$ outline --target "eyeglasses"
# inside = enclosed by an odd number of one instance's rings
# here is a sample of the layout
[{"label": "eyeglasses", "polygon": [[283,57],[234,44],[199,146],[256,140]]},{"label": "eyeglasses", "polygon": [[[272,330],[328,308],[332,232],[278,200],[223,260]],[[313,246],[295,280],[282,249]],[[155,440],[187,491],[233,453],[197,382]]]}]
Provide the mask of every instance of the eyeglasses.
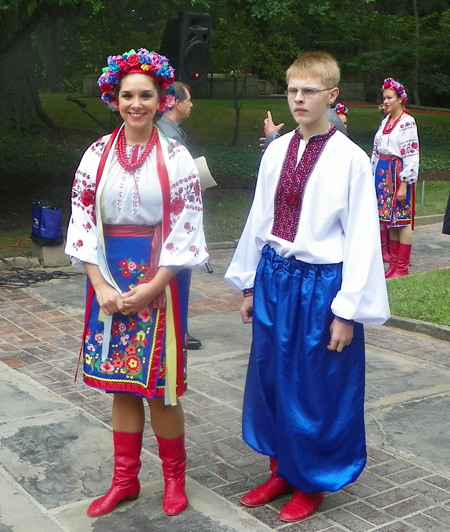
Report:
[{"label": "eyeglasses", "polygon": [[288,98],[289,99],[294,99],[296,98],[298,93],[300,93],[304,99],[309,99],[313,98],[316,93],[321,92],[328,90],[332,90],[334,87],[331,88],[321,89],[306,88],[300,89],[292,88],[288,88],[284,93]]}]

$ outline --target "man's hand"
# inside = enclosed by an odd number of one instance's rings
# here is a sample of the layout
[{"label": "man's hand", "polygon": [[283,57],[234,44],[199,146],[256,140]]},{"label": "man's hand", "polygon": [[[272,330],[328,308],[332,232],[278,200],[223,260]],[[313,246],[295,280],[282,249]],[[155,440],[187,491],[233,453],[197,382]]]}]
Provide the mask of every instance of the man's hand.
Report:
[{"label": "man's hand", "polygon": [[279,132],[284,127],[284,123],[281,123],[277,125],[274,124],[271,113],[270,111],[267,111],[267,118],[264,119],[264,132],[265,136],[274,131]]},{"label": "man's hand", "polygon": [[260,137],[259,142],[260,140],[260,145],[259,145],[263,150],[264,152],[265,141],[268,134],[274,131],[276,131],[278,134],[284,125],[284,123],[280,123],[279,125],[275,125],[273,122],[272,116],[270,111],[268,111],[267,114],[267,118],[264,119],[264,132],[265,136],[264,137]]},{"label": "man's hand", "polygon": [[330,351],[342,352],[344,348],[350,344],[352,340],[353,336],[353,325],[351,324],[344,323],[336,319],[334,319],[330,327],[331,338],[329,343],[327,347]]},{"label": "man's hand", "polygon": [[240,310],[241,317],[244,324],[251,323],[252,323],[253,303],[253,296],[247,296],[246,298],[245,296],[242,304]]}]

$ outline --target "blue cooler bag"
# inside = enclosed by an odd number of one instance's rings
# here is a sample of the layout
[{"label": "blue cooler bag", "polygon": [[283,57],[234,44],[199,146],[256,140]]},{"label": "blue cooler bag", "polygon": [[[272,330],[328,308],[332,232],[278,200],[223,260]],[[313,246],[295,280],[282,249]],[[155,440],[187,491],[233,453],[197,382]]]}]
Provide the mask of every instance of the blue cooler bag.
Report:
[{"label": "blue cooler bag", "polygon": [[33,217],[31,239],[39,245],[63,244],[62,211],[60,206],[50,201],[38,201],[33,203],[32,214]]}]

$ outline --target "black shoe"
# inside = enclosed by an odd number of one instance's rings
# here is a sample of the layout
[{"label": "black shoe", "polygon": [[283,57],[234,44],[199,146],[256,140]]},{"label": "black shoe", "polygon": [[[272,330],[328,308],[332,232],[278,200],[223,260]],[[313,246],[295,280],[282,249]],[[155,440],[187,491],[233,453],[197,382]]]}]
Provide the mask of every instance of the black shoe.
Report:
[{"label": "black shoe", "polygon": [[194,350],[199,349],[202,345],[201,341],[192,337],[188,332],[187,337],[187,349]]}]

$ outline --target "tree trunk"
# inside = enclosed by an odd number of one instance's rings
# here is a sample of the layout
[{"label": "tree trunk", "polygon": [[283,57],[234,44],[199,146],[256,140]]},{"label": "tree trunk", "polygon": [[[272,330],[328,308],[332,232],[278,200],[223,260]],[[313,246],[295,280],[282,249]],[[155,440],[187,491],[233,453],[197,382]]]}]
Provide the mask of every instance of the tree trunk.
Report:
[{"label": "tree trunk", "polygon": [[241,112],[242,102],[243,95],[245,95],[245,90],[247,77],[247,73],[242,81],[242,86],[239,92],[238,85],[238,74],[234,72],[233,77],[233,95],[234,99],[235,119],[235,126],[234,130],[232,146],[236,146],[238,142],[238,138],[240,123]]},{"label": "tree trunk", "polygon": [[415,104],[420,106],[421,105],[418,87],[419,75],[419,70],[420,66],[419,61],[419,54],[418,52],[419,48],[420,26],[419,16],[418,11],[417,0],[413,0],[413,4],[415,23],[415,32],[417,41],[416,44],[415,60],[414,71],[414,84],[413,88],[414,100]]},{"label": "tree trunk", "polygon": [[42,20],[37,28],[35,32],[35,38],[38,51],[45,73],[44,86],[44,90],[50,92],[55,93],[60,92],[61,86],[61,45],[60,47],[62,25],[63,23],[62,19],[55,11],[51,11],[48,15],[47,20]]},{"label": "tree trunk", "polygon": [[[0,58],[0,88],[3,104],[0,126],[4,131],[13,132],[19,132],[25,135],[34,135],[42,133],[49,133],[57,127],[43,111],[40,102],[34,72],[32,60],[32,54],[29,36],[24,36],[7,55]],[[0,26],[0,51],[5,48],[17,31],[23,28],[28,18],[25,6],[21,4],[17,7],[11,8],[1,13]]]}]

